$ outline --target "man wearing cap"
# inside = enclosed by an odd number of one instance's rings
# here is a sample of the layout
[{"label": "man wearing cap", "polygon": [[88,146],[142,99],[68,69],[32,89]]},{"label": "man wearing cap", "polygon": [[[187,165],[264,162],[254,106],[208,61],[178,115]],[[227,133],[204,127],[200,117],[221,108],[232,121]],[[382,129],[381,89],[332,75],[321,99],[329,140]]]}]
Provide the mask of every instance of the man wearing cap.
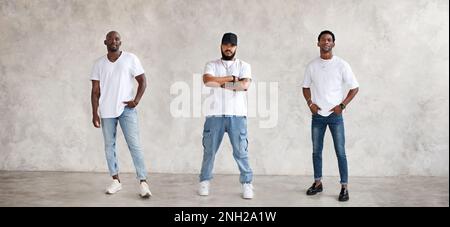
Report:
[{"label": "man wearing cap", "polygon": [[235,57],[238,42],[236,34],[230,33],[225,33],[222,38],[221,47],[222,58],[208,62],[205,67],[203,78],[204,85],[212,90],[210,99],[211,103],[206,103],[206,119],[204,124],[203,137],[202,141],[204,149],[203,158],[200,176],[199,195],[205,196],[209,195],[210,180],[213,178],[212,174],[216,152],[218,151],[225,132],[227,132],[233,149],[233,156],[239,168],[240,174],[240,182],[242,186],[242,197],[245,199],[252,199],[254,194],[252,183],[253,174],[249,164],[248,158],[247,121],[246,117],[247,113],[246,92],[251,82],[251,68],[249,64]]}]

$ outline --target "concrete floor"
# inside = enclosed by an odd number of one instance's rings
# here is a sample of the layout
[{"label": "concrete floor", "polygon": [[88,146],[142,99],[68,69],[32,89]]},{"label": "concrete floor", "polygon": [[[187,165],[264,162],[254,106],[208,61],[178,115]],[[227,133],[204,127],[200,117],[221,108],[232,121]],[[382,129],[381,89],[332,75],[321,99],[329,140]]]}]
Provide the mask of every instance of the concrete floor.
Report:
[{"label": "concrete floor", "polygon": [[350,202],[338,202],[339,185],[337,177],[324,177],[324,192],[312,197],[305,194],[307,188],[312,184],[311,176],[255,176],[254,184],[256,197],[252,200],[243,200],[240,196],[240,188],[237,175],[216,175],[211,184],[210,197],[201,197],[196,194],[198,183],[196,174],[150,174],[150,187],[154,197],[145,200],[138,197],[137,181],[134,174],[121,174],[123,189],[115,195],[104,195],[104,189],[110,182],[108,175],[104,173],[56,172],[18,172],[0,171],[0,206],[157,206],[177,206],[210,206],[214,207],[245,206],[266,207],[270,206],[283,207],[322,206],[449,206],[449,177],[350,177],[351,182],[349,186]]}]

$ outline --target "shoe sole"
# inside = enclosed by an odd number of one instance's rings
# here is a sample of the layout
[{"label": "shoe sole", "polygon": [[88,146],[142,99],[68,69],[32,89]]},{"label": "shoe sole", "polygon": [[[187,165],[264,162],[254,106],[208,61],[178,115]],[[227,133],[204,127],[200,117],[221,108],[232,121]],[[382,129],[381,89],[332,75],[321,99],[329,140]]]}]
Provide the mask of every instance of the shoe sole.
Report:
[{"label": "shoe sole", "polygon": [[114,192],[106,191],[105,190],[105,194],[111,195],[116,193],[120,191],[122,188],[119,188],[118,190]]},{"label": "shoe sole", "polygon": [[254,194],[252,194],[252,195],[248,197],[244,196],[244,194],[242,194],[242,198],[248,200],[253,199],[254,198]]},{"label": "shoe sole", "polygon": [[316,192],[316,193],[311,194],[305,193],[309,196],[315,195],[322,192],[324,190],[321,190],[319,191]]},{"label": "shoe sole", "polygon": [[201,196],[208,196],[209,194],[209,189],[207,192],[203,192],[203,193],[199,191],[197,191],[197,194]]},{"label": "shoe sole", "polygon": [[149,198],[153,195],[149,193],[148,193],[144,195],[140,195],[142,199],[143,198]]}]

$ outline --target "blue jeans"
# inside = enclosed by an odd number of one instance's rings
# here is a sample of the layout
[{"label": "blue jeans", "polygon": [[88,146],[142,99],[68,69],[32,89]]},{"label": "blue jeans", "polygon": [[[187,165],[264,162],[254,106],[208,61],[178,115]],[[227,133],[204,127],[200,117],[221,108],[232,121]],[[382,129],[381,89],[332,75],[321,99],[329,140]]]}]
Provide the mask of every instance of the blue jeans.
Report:
[{"label": "blue jeans", "polygon": [[333,113],[326,117],[316,114],[312,116],[312,132],[313,154],[312,153],[314,172],[314,180],[321,180],[322,176],[322,155],[324,135],[327,127],[328,126],[331,132],[338,163],[341,184],[348,184],[348,171],[346,155],[345,150],[345,142],[344,123],[342,115]]},{"label": "blue jeans", "polygon": [[247,120],[245,116],[210,116],[206,118],[203,133],[203,139],[202,141],[204,149],[201,173],[199,177],[201,182],[202,181],[213,179],[212,174],[214,164],[215,156],[219,148],[225,132],[227,132],[233,149],[233,156],[239,168],[240,174],[240,183],[251,183],[253,175],[252,170],[249,165],[248,159]]},{"label": "blue jeans", "polygon": [[106,158],[110,175],[113,176],[118,174],[119,170],[118,162],[116,154],[116,139],[117,123],[119,122],[132,157],[133,162],[136,170],[137,178],[140,180],[145,180],[147,177],[147,173],[146,168],[144,163],[144,159],[142,149],[139,140],[139,135],[137,113],[135,108],[131,108],[125,107],[124,111],[119,117],[115,118],[102,118],[101,121],[102,130],[104,138],[105,146],[105,150]]}]

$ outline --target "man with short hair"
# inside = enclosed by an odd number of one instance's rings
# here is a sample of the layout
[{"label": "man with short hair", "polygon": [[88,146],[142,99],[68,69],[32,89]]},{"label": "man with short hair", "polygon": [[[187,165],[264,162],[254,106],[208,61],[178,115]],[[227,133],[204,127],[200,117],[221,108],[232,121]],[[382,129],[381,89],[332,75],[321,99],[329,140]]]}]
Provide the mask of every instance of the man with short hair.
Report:
[{"label": "man with short hair", "polygon": [[[305,72],[303,84],[303,94],[312,114],[312,124],[311,128],[312,132],[313,153],[314,183],[307,191],[307,195],[314,195],[323,190],[322,180],[322,155],[324,134],[328,125],[331,132],[337,157],[340,177],[341,189],[338,199],[340,201],[345,201],[349,200],[348,187],[348,170],[345,149],[345,144],[344,123],[342,113],[358,92],[359,85],[348,63],[342,59],[333,55],[332,50],[335,45],[335,35],[330,31],[326,30],[319,33],[317,46],[320,48],[320,57],[313,60],[308,64]],[[345,97],[344,91],[347,86],[350,90]]]},{"label": "man with short hair", "polygon": [[[104,43],[106,45],[108,53],[96,61],[91,74],[92,86],[91,100],[93,113],[92,121],[95,128],[102,128],[105,145],[105,151],[109,172],[113,179],[112,183],[106,190],[106,194],[113,194],[121,190],[122,186],[118,175],[119,169],[116,151],[116,138],[117,124],[119,123],[121,127],[126,141],[128,145],[140,184],[140,196],[148,199],[151,195],[147,181],[147,173],[142,150],[139,139],[137,112],[135,107],[138,105],[144,93],[146,86],[146,78],[144,74],[144,70],[139,60],[134,54],[123,51],[120,51],[121,39],[120,34],[115,31],[111,31],[106,36]],[[138,83],[137,95],[133,97],[134,78]]]},{"label": "man with short hair", "polygon": [[239,168],[240,174],[240,182],[242,185],[242,197],[245,199],[252,199],[254,195],[253,192],[252,180],[253,174],[249,164],[248,158],[247,121],[247,112],[246,91],[250,85],[251,81],[251,68],[249,64],[235,57],[237,46],[237,36],[232,33],[227,33],[223,35],[221,47],[222,58],[207,63],[204,71],[203,80],[205,86],[210,87],[213,91],[211,104],[207,109],[202,141],[204,149],[202,165],[200,176],[199,195],[205,196],[209,195],[209,189],[215,157],[220,145],[225,132],[227,132],[233,149],[233,156]]}]

